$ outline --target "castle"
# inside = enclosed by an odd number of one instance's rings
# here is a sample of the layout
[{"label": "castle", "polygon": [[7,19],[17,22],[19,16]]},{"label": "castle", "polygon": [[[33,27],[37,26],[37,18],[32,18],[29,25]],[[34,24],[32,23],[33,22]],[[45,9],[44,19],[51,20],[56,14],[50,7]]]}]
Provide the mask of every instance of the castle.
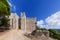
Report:
[{"label": "castle", "polygon": [[29,32],[30,33],[35,30],[36,30],[36,18],[27,18],[25,14],[25,12],[21,12],[21,17],[20,17],[15,13],[11,13],[10,18],[9,16],[10,20],[10,25],[11,27],[9,28],[14,29],[20,29],[24,31],[25,32]]},{"label": "castle", "polygon": [[25,36],[30,39],[33,40],[53,40],[53,39],[49,37],[49,31],[37,30],[36,29],[36,17],[32,18],[30,18],[26,17],[25,12],[21,12],[21,16],[20,17],[15,13],[11,13],[10,17],[9,15],[10,23],[10,29],[20,29],[22,33],[22,30],[24,32],[24,36]]}]

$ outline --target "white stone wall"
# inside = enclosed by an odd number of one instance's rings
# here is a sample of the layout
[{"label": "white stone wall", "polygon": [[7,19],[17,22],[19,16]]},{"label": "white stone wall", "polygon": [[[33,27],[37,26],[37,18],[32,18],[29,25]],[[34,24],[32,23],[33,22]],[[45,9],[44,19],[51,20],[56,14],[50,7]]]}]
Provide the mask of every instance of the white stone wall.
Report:
[{"label": "white stone wall", "polygon": [[10,21],[10,28],[12,28],[13,24],[12,25],[13,21],[12,23],[13,13],[11,13],[9,17]]},{"label": "white stone wall", "polygon": [[36,30],[36,23],[35,25],[36,21],[36,18],[26,18],[26,16],[24,12],[22,13],[21,14],[21,29],[25,32],[31,33],[32,31]]},{"label": "white stone wall", "polygon": [[36,21],[36,18],[27,18],[26,23],[26,28],[27,32],[31,33],[32,31],[36,30],[36,23],[35,25]]},{"label": "white stone wall", "polygon": [[11,29],[18,29],[18,20],[19,18],[17,14],[15,13],[11,13],[10,18],[9,16],[10,20],[10,25]]},{"label": "white stone wall", "polygon": [[26,17],[25,13],[21,13],[21,30],[27,31],[26,30]]},{"label": "white stone wall", "polygon": [[[35,25],[36,21],[36,18],[26,18],[25,12],[24,12],[22,13],[21,14],[21,25],[20,23],[21,27],[21,31],[22,30],[25,32],[31,33],[32,31],[36,30],[36,23]],[[11,13],[10,18],[9,16],[10,20],[11,29],[19,29],[19,23],[18,25],[19,20],[19,16],[15,13]]]}]

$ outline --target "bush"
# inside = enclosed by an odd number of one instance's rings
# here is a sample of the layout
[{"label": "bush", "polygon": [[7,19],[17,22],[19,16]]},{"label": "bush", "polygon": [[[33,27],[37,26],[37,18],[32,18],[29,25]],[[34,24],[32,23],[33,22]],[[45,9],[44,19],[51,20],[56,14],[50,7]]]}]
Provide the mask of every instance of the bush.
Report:
[{"label": "bush", "polygon": [[50,37],[60,40],[60,33],[53,29],[49,29],[49,31],[48,29]]}]

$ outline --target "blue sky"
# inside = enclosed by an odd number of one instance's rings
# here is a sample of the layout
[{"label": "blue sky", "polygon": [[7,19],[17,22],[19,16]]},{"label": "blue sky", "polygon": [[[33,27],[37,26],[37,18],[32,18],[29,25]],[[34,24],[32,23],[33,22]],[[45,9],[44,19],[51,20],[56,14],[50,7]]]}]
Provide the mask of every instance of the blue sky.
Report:
[{"label": "blue sky", "polygon": [[[58,13],[58,12],[60,12],[60,0],[9,0],[9,3],[11,7],[11,12],[16,12],[19,16],[21,12],[25,12],[28,17],[37,17],[37,21],[38,21],[38,23],[42,23],[40,21],[42,21],[44,23],[44,25],[47,25],[47,22],[45,20],[48,19],[48,17],[51,18],[52,15],[55,15],[57,11],[57,14],[60,14],[60,13]],[[57,27],[57,28],[60,28],[60,27]],[[53,17],[54,18],[54,16]],[[39,25],[40,26],[40,24]],[[59,15],[60,16],[60,15]],[[60,22],[59,23],[60,23]],[[49,27],[48,27],[49,28]],[[54,28],[54,27],[53,27]]]}]

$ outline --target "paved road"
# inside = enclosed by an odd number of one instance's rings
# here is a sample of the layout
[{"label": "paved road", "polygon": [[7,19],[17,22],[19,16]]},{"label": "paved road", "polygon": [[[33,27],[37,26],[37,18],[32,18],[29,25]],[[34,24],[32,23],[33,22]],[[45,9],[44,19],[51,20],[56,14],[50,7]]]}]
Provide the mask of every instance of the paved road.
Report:
[{"label": "paved road", "polygon": [[31,40],[23,35],[23,31],[21,30],[11,30],[5,33],[3,34],[5,35],[0,36],[0,40]]}]

